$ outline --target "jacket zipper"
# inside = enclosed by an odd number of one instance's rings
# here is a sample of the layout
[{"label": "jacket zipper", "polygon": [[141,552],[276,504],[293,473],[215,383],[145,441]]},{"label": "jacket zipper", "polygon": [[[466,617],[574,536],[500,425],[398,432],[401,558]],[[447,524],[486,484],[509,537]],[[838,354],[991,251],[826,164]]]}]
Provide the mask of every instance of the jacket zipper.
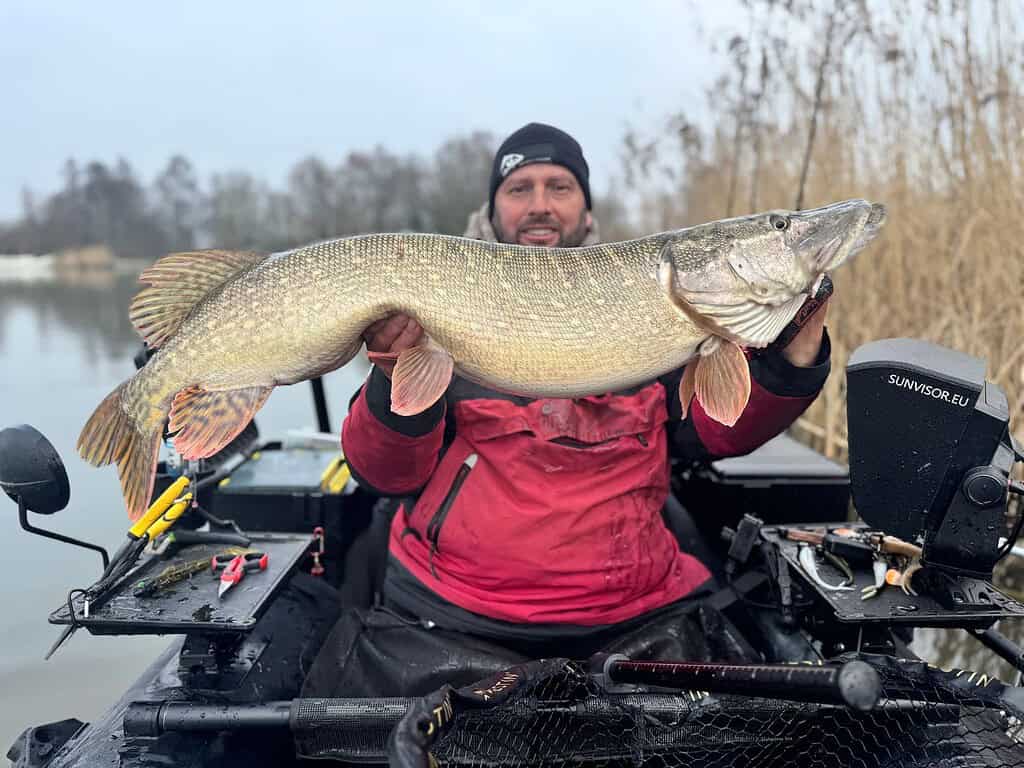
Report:
[{"label": "jacket zipper", "polygon": [[470,453],[459,468],[453,481],[446,495],[426,526],[426,536],[430,543],[429,560],[429,565],[431,573],[434,577],[438,578],[433,562],[434,556],[439,548],[438,542],[441,529],[460,489],[470,471],[474,467],[478,457],[476,453]]}]

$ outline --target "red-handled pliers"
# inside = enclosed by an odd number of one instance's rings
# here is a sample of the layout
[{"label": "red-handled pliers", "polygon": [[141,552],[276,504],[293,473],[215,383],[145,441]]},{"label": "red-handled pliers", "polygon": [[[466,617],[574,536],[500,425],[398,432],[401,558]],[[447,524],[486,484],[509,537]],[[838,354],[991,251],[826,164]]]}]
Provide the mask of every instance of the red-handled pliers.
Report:
[{"label": "red-handled pliers", "polygon": [[266,570],[270,555],[259,550],[238,555],[224,554],[214,555],[211,560],[211,567],[215,575],[220,572],[220,583],[217,597],[222,597],[231,587],[241,582],[246,572]]}]

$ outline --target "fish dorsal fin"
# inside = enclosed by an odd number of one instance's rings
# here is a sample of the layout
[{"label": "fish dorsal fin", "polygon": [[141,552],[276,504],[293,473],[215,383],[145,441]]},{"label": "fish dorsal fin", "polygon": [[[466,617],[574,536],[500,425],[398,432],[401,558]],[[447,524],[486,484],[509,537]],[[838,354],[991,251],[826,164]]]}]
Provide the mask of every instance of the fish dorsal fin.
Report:
[{"label": "fish dorsal fin", "polygon": [[174,253],[163,257],[141,273],[139,281],[149,285],[136,294],[130,306],[129,315],[131,321],[150,348],[159,348],[174,334],[197,303],[211,291],[242,270],[266,258],[264,254],[219,250]]}]

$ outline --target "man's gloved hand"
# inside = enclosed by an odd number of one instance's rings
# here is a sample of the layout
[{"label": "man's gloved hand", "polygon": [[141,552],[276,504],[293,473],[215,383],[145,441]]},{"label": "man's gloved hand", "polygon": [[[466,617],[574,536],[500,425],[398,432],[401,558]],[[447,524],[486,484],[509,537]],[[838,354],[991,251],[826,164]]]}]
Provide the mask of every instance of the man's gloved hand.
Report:
[{"label": "man's gloved hand", "polygon": [[811,367],[816,361],[820,351],[828,305],[828,299],[822,305],[807,321],[800,331],[782,351],[783,356],[793,365],[799,367]]},{"label": "man's gloved hand", "polygon": [[[397,353],[417,345],[422,341],[424,334],[422,327],[414,319],[404,314],[396,314],[377,321],[366,328],[362,335],[368,352],[389,353]],[[375,364],[389,379],[395,364],[393,361],[381,361]]]}]

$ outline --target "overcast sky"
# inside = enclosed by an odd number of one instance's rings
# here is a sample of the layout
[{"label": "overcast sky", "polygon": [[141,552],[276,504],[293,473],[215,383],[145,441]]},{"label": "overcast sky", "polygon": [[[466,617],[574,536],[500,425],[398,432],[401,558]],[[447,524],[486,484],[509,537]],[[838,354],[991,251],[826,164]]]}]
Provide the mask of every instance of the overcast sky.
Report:
[{"label": "overcast sky", "polygon": [[578,137],[590,162],[595,191],[603,191],[617,168],[618,145],[628,124],[652,128],[682,105],[695,113],[704,107],[703,89],[714,73],[706,42],[698,33],[723,35],[743,18],[733,0],[624,2],[520,0],[514,3],[456,2],[177,2],[167,3],[0,0],[0,221],[17,216],[22,185],[47,195],[61,183],[60,168],[66,157],[111,162],[124,155],[147,184],[174,152],[188,155],[204,179],[217,170],[245,169],[279,186],[293,162],[313,152],[336,164],[349,150],[370,148],[378,143],[395,152],[431,153],[446,137],[483,128],[502,137],[531,119],[557,124]]}]

